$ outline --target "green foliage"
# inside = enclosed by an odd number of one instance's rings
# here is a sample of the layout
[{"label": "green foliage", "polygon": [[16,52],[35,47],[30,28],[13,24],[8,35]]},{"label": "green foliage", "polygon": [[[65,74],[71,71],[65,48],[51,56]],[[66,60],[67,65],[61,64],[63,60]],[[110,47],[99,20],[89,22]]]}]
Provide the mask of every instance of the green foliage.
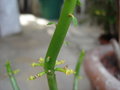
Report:
[{"label": "green foliage", "polygon": [[88,11],[90,14],[92,18],[92,23],[93,21],[93,20],[97,20],[98,24],[103,24],[106,31],[106,32],[111,33],[110,29],[111,30],[116,30],[116,25],[115,27],[117,15],[117,9],[116,0],[89,0],[87,1],[89,5],[88,6]]}]

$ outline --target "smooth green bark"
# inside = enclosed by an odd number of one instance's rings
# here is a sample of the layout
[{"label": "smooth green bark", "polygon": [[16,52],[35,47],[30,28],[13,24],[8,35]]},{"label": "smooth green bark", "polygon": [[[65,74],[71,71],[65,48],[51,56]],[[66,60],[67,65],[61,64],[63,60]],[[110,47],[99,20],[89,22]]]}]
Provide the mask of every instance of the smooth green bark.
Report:
[{"label": "smooth green bark", "polygon": [[56,28],[53,36],[48,49],[45,59],[45,63],[44,68],[46,72],[48,72],[47,74],[48,82],[50,90],[58,90],[57,87],[57,83],[54,71],[55,65],[56,60],[61,48],[65,38],[70,24],[72,19],[69,15],[69,14],[73,14],[76,4],[77,0],[65,0],[64,3],[63,8],[61,13],[60,18],[57,25],[56,24]]}]

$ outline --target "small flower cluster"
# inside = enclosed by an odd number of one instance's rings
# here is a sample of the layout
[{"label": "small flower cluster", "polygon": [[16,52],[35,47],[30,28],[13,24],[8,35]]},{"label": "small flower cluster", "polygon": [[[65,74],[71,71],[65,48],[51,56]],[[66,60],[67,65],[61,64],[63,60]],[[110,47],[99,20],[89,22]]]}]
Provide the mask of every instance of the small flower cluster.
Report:
[{"label": "small flower cluster", "polygon": [[[71,69],[68,68],[68,66],[66,66],[62,68],[56,68],[53,70],[65,73],[66,75],[75,74],[75,71]],[[32,67],[38,67],[39,66],[44,67],[44,62],[45,62],[44,58],[40,58],[37,63],[33,62],[35,63],[32,63]],[[45,71],[43,72],[41,72],[33,76],[31,76],[30,75],[29,80],[35,80],[35,79],[44,75],[48,72]],[[57,60],[55,65],[58,65],[66,63],[65,62],[65,60]],[[48,71],[49,71],[49,70],[48,69]]]},{"label": "small flower cluster", "polygon": [[39,77],[44,76],[42,75],[47,74],[45,72],[41,72],[33,76],[31,76],[30,75],[29,80],[34,80]]},{"label": "small flower cluster", "polygon": [[68,66],[63,67],[65,68],[55,68],[55,71],[59,71],[65,73],[66,75],[75,74],[75,71],[71,69],[68,68]]}]

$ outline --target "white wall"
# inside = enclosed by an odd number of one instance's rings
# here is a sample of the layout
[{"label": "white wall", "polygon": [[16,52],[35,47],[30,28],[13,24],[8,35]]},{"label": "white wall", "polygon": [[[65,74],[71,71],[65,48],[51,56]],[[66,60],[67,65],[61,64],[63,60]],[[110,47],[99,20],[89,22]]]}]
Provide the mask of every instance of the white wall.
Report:
[{"label": "white wall", "polygon": [[20,27],[19,16],[18,5],[17,0],[0,0],[0,36],[2,37],[13,34],[18,33],[21,31]]}]

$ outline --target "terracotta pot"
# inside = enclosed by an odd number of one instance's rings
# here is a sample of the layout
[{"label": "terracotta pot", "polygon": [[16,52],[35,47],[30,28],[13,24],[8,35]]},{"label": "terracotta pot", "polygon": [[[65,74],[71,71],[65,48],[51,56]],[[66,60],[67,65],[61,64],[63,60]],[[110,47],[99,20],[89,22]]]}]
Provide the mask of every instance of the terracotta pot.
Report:
[{"label": "terracotta pot", "polygon": [[113,47],[110,45],[105,45],[107,46],[102,46],[98,48],[88,52],[86,55],[84,64],[85,70],[85,71],[87,75],[90,80],[91,84],[94,88],[96,90],[120,90],[120,81],[116,79],[113,75],[111,75],[103,65],[100,60],[101,60],[101,57],[102,59],[104,55],[110,52],[114,52]]}]

